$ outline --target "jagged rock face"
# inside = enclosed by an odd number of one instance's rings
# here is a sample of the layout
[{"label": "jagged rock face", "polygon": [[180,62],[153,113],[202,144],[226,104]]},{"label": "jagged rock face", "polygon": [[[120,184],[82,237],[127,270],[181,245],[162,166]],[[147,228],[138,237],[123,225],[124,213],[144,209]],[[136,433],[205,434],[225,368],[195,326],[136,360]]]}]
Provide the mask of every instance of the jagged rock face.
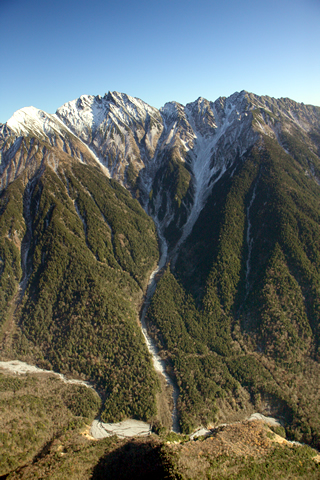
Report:
[{"label": "jagged rock face", "polygon": [[162,119],[157,109],[151,107],[140,100],[117,92],[109,93],[103,97],[99,96],[82,96],[77,100],[67,103],[57,110],[58,117],[85,143],[94,151],[102,163],[108,170],[111,177],[116,179],[121,183],[130,187],[140,170],[153,158],[155,150],[163,129]]},{"label": "jagged rock face", "polygon": [[60,161],[70,162],[70,157],[75,161],[97,166],[109,177],[115,179],[128,189],[140,202],[157,223],[159,232],[167,242],[173,255],[189,235],[214,186],[227,177],[231,177],[250,150],[264,135],[274,140],[288,153],[301,159],[301,144],[298,148],[295,141],[303,142],[305,150],[303,154],[305,173],[319,182],[320,174],[315,158],[319,155],[319,135],[320,117],[318,108],[297,103],[287,99],[278,100],[268,97],[262,97],[242,91],[227,98],[219,98],[214,103],[202,98],[184,106],[176,102],[169,102],[159,110],[138,99],[116,92],[110,92],[104,96],[83,96],[60,107],[53,116],[29,106],[19,111],[0,129],[1,163],[1,187],[5,187],[23,172],[25,168],[30,169],[30,179],[44,162],[56,171]]},{"label": "jagged rock face", "polygon": [[[316,156],[319,152],[319,108],[295,103],[287,98],[278,100],[268,97],[262,97],[242,91],[227,98],[219,98],[214,103],[202,98],[184,106],[175,102],[166,103],[159,111],[138,99],[116,92],[110,92],[103,97],[85,95],[60,107],[54,116],[31,107],[20,110],[1,128],[0,136],[1,148],[2,189],[18,176],[27,165],[31,166],[37,149],[37,164],[44,160],[55,169],[61,151],[81,162],[99,165],[106,175],[117,180],[135,195],[154,218],[164,236],[173,248],[178,246],[189,234],[215,183],[225,175],[231,175],[237,165],[263,134],[273,138],[290,154],[290,139],[298,134]],[[317,168],[309,158],[308,174],[318,178]],[[31,145],[26,141],[28,137],[36,138]]]}]

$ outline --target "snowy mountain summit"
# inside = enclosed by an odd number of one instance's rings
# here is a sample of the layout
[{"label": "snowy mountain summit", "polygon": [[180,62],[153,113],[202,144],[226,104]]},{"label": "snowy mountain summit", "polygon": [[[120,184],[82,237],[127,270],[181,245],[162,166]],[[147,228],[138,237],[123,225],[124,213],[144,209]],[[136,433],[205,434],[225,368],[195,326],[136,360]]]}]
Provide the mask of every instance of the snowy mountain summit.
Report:
[{"label": "snowy mountain summit", "polygon": [[[221,97],[212,102],[200,97],[195,101],[184,106],[176,102],[168,102],[159,111],[141,100],[119,92],[109,92],[103,96],[84,95],[63,105],[52,115],[32,107],[26,107],[16,112],[1,129],[1,144],[2,158],[1,167],[3,188],[20,174],[25,164],[21,158],[19,162],[15,158],[20,147],[27,137],[43,142],[49,146],[45,155],[56,169],[58,160],[54,148],[62,151],[81,162],[97,164],[107,176],[118,181],[132,192],[152,215],[165,238],[174,246],[183,241],[189,234],[215,183],[225,175],[232,176],[238,165],[263,135],[276,139],[284,149],[280,139],[282,130],[293,132],[297,129],[307,136],[319,121],[315,107],[298,104],[288,99],[275,100],[269,97],[260,97],[242,90],[227,98]],[[310,148],[316,149],[309,135]]]}]

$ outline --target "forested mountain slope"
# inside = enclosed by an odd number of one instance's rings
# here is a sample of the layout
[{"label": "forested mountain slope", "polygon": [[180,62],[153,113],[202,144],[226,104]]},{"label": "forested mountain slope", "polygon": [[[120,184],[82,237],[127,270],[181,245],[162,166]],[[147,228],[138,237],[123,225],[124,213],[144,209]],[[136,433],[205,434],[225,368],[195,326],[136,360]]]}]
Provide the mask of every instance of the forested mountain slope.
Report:
[{"label": "forested mountain slope", "polygon": [[[164,354],[170,359],[181,391],[180,400],[181,424],[187,430],[202,421],[214,421],[214,404],[230,402],[233,410],[245,410],[250,402],[258,409],[265,409],[285,417],[288,422],[298,424],[305,441],[319,441],[318,404],[315,400],[319,371],[319,287],[319,193],[318,180],[319,162],[317,137],[319,129],[319,109],[300,106],[288,100],[277,101],[248,95],[257,105],[250,111],[252,136],[258,134],[254,144],[241,154],[235,155],[232,169],[226,170],[213,185],[204,207],[195,221],[192,232],[174,255],[166,273],[160,282],[148,313],[150,322]],[[239,384],[251,395],[249,400]],[[213,155],[211,161],[215,165],[217,155]]]},{"label": "forested mountain slope", "polygon": [[[47,139],[6,136],[4,157],[14,150],[6,170],[18,174],[1,193],[1,319],[3,356],[26,359],[56,370],[91,379],[97,384],[106,400],[103,416],[106,420],[117,420],[133,416],[147,419],[155,414],[155,396],[157,382],[138,322],[138,313],[149,274],[159,258],[155,227],[136,200],[116,182],[107,178],[84,145],[79,145],[79,152],[83,151],[81,162],[77,158],[77,140],[72,138],[67,153],[60,149],[56,137],[51,145]],[[25,167],[19,175],[20,164]]]},{"label": "forested mountain slope", "polygon": [[290,435],[317,446],[320,438],[319,409],[319,328],[320,256],[319,233],[320,211],[320,109],[285,99],[264,98],[243,91],[211,102],[202,98],[185,106],[172,101],[159,110],[127,95],[112,91],[103,97],[84,96],[63,106],[53,116],[30,107],[17,112],[1,129],[1,270],[2,356],[28,359],[96,381],[105,395],[104,419],[115,420],[131,416],[148,419],[156,415],[156,393],[160,388],[137,321],[148,278],[162,252],[167,261],[146,315],[149,329],[180,392],[178,403],[181,430],[187,433],[199,425],[245,417],[255,409],[284,417]]}]

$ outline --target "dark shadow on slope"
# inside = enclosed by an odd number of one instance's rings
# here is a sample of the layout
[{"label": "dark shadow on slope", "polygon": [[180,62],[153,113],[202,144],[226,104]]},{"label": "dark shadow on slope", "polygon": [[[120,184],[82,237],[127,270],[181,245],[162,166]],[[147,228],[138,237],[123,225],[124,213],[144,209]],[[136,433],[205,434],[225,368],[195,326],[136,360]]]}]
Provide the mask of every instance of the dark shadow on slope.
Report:
[{"label": "dark shadow on slope", "polygon": [[95,480],[101,480],[105,479],[112,480],[124,480],[128,479],[151,480],[160,480],[172,478],[167,474],[166,469],[163,463],[161,453],[162,445],[153,439],[144,440],[140,439],[136,439],[128,442],[120,448],[102,457],[94,469],[91,478]]}]

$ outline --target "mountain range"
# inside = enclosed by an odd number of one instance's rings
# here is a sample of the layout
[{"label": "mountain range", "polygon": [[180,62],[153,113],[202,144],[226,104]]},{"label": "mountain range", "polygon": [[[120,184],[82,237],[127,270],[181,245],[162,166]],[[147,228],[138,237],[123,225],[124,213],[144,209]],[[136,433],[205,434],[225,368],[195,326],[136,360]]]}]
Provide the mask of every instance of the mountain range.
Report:
[{"label": "mountain range", "polygon": [[[111,91],[103,97],[85,95],[60,107],[54,115],[29,106],[19,110],[0,128],[0,332],[1,360],[18,359],[94,382],[103,399],[101,418],[110,422],[132,417],[149,421],[159,428],[170,428],[171,390],[155,371],[141,330],[140,313],[144,310],[147,329],[179,393],[177,402],[180,430],[188,434],[198,426],[245,418],[255,410],[282,418],[290,438],[320,447],[319,386],[320,333],[319,326],[320,298],[320,108],[284,98],[276,99],[243,91],[211,102],[201,97],[185,106],[173,101],[158,110],[126,94]],[[147,295],[148,279],[160,262],[155,291]]]}]

